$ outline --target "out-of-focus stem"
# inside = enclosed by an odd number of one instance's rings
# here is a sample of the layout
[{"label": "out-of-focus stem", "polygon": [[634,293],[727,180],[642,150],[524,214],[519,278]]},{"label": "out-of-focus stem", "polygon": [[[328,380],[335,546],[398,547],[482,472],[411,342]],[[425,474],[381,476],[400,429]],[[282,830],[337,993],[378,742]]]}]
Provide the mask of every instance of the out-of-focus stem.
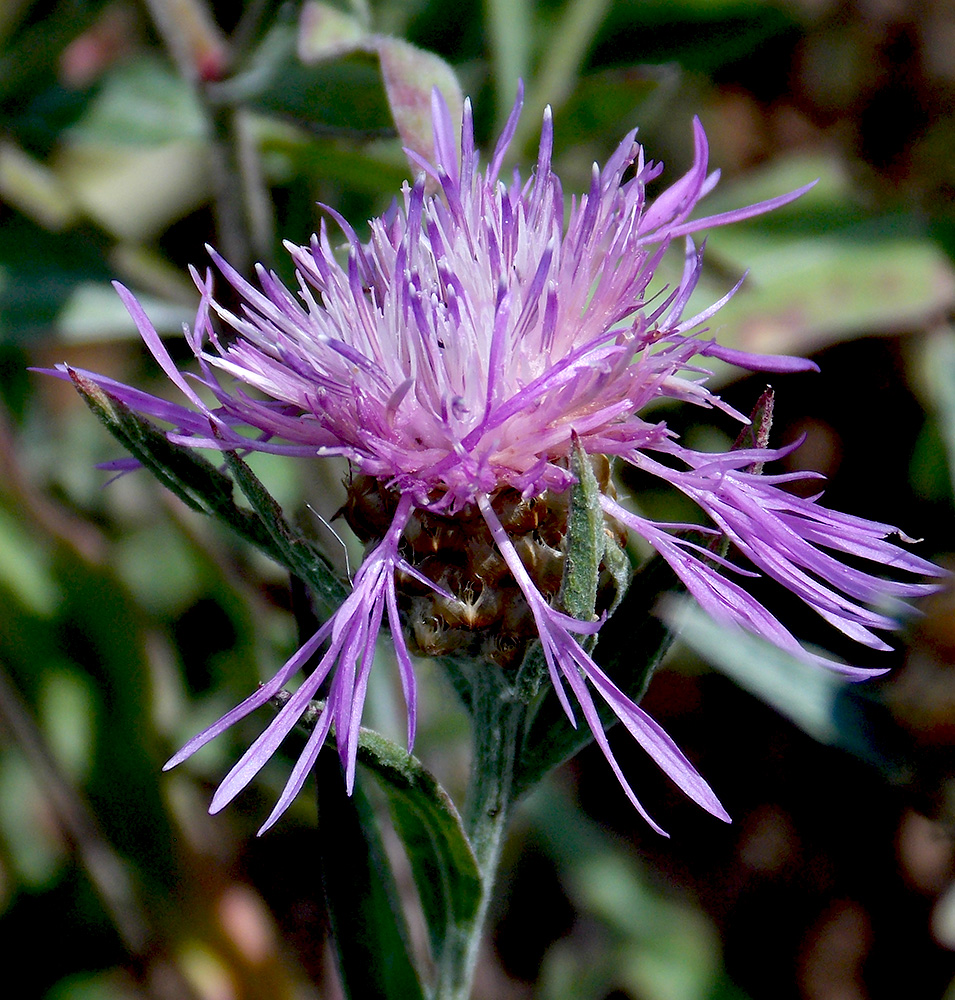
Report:
[{"label": "out-of-focus stem", "polygon": [[529,82],[525,104],[533,113],[523,116],[519,123],[513,143],[514,150],[522,150],[531,135],[539,126],[539,112],[547,102],[559,110],[572,91],[585,58],[609,6],[609,0],[570,0],[565,6],[551,36],[551,44],[544,49],[540,68],[534,79]]},{"label": "out-of-focus stem", "polygon": [[235,62],[236,56],[253,36],[267,7],[264,2],[255,3],[240,24],[241,34],[230,47],[202,0],[146,0],[156,26],[183,77],[193,83],[206,119],[209,136],[218,248],[240,273],[249,274],[254,260],[269,262],[273,241],[272,205],[262,174],[259,156],[246,114],[242,109],[213,98],[209,85],[221,81]]},{"label": "out-of-focus stem", "polygon": [[273,200],[264,175],[254,127],[249,115],[240,109],[236,114],[235,127],[239,169],[243,192],[243,199],[247,220],[251,247],[256,260],[270,266],[275,240],[275,218]]},{"label": "out-of-focus stem", "polygon": [[61,772],[42,735],[4,672],[0,669],[0,721],[2,728],[16,743],[45,792],[64,833],[73,844],[84,867],[132,960],[132,965],[151,1000],[198,1000],[192,987],[173,963],[162,956],[157,946],[158,939],[140,903],[121,859],[100,831],[87,804]]},{"label": "out-of-focus stem", "polygon": [[529,52],[532,10],[531,5],[510,0],[485,0],[486,17],[491,46],[492,75],[497,89],[496,100],[499,125],[503,125],[512,107],[515,89],[519,80],[527,80],[529,73]]},{"label": "out-of-focus stem", "polygon": [[245,188],[241,163],[240,138],[238,133],[237,112],[230,107],[218,106],[203,100],[211,132],[211,148],[215,214],[218,237],[218,249],[240,274],[249,275],[253,261],[252,238],[244,204]]},{"label": "out-of-focus stem", "polygon": [[248,51],[260,29],[263,20],[269,8],[271,0],[251,0],[245,7],[238,23],[230,39],[235,61],[239,62],[244,54]]}]

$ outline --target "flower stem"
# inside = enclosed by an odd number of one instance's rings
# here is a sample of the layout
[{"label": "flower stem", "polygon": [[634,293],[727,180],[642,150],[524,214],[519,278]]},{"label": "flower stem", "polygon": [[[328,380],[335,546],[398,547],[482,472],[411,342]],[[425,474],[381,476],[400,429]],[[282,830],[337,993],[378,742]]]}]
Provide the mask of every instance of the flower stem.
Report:
[{"label": "flower stem", "polygon": [[520,733],[526,707],[514,697],[511,686],[498,667],[486,663],[473,672],[473,752],[465,818],[465,825],[481,876],[482,888],[481,899],[473,920],[458,929],[457,935],[449,937],[439,964],[434,1000],[468,1000],[470,993],[483,932],[513,799],[513,778]]}]

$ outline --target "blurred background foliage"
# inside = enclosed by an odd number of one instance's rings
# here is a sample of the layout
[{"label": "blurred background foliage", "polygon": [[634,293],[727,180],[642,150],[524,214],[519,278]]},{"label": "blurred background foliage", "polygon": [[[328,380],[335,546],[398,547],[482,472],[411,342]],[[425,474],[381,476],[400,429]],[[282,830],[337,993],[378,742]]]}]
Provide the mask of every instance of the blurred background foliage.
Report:
[{"label": "blurred background foliage", "polygon": [[[717,298],[750,266],[747,286],[718,317],[721,337],[747,349],[815,355],[821,375],[777,378],[776,444],[807,436],[788,464],[826,472],[830,505],[900,525],[943,562],[955,548],[955,333],[949,325],[955,296],[955,4],[893,0],[408,0],[356,0],[338,11],[271,0],[205,4],[197,0],[6,0],[0,12],[0,932],[8,969],[27,969],[19,995],[56,1000],[116,998],[333,998],[339,995],[327,954],[308,796],[264,839],[252,836],[285,775],[274,761],[237,804],[213,819],[204,812],[212,788],[257,727],[241,725],[173,773],[158,773],[170,753],[272,671],[296,645],[292,593],[277,569],[134,473],[109,484],[94,464],[121,456],[70,388],[26,369],[64,361],[166,392],[108,281],[116,277],[137,291],[161,333],[176,335],[196,306],[186,264],[203,267],[209,241],[247,272],[255,258],[283,270],[281,239],[307,242],[325,202],[356,224],[385,209],[408,172],[381,75],[398,50],[369,40],[397,37],[445,59],[471,98],[485,149],[508,112],[520,77],[528,96],[512,159],[531,165],[542,106],[554,105],[558,165],[567,193],[587,188],[590,170],[632,125],[671,178],[690,162],[690,118],[701,116],[723,177],[714,211],[821,178],[809,196],[775,215],[711,235],[706,297]],[[693,811],[624,739],[616,747],[649,808],[674,834],[664,842],[639,823],[598,755],[586,751],[531,795],[515,821],[476,995],[497,1000],[848,1000],[955,997],[955,901],[952,826],[955,815],[955,626],[950,595],[928,601],[895,653],[864,664],[894,667],[885,680],[851,689],[796,672],[757,646],[738,645],[684,608],[685,636],[644,701],[703,770],[736,820],[729,828]],[[420,756],[455,793],[465,780],[466,721],[443,677],[425,663]],[[255,467],[277,497],[345,563],[345,553],[320,523],[342,503],[341,475],[259,456]],[[704,414],[673,411],[666,418],[700,447],[734,431]],[[370,725],[400,736],[389,669],[370,693]],[[764,383],[717,371],[730,402],[749,412]],[[623,482],[646,512],[678,517],[673,499]],[[809,641],[832,641],[778,594],[773,605]]]}]

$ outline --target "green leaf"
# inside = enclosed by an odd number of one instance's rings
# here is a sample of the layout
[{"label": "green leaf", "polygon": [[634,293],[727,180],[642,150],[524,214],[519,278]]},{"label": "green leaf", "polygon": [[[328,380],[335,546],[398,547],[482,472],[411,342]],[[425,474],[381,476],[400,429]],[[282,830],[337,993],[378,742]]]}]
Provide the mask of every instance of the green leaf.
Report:
[{"label": "green leaf", "polygon": [[[605,68],[591,72],[579,79],[564,105],[555,112],[555,147],[559,152],[568,146],[575,147],[585,142],[596,151],[599,143],[615,141],[638,122],[643,130],[660,118],[668,100],[679,86],[679,69],[672,64]],[[587,184],[583,175],[576,177],[576,184]]]},{"label": "green leaf", "polygon": [[566,556],[560,595],[560,600],[568,614],[582,621],[592,621],[594,617],[600,567],[605,545],[604,517],[600,501],[600,490],[589,458],[575,433],[571,455],[571,470],[577,481],[571,491],[568,520]]},{"label": "green leaf", "polygon": [[389,109],[403,146],[430,160],[434,157],[431,106],[432,91],[437,88],[443,96],[455,125],[461,121],[464,95],[453,69],[439,56],[415,46],[400,38],[366,33],[358,21],[323,3],[307,3],[302,10],[298,42],[298,53],[302,62],[309,65],[363,53],[377,55]]},{"label": "green leaf", "polygon": [[551,857],[561,873],[561,881],[577,912],[588,921],[590,947],[582,947],[582,938],[573,934],[547,954],[542,970],[542,995],[550,998],[567,997],[595,1000],[617,994],[661,1000],[713,1000],[711,988],[721,977],[719,938],[715,925],[694,904],[662,886],[638,855],[622,849],[609,832],[581,815],[564,790],[547,783],[528,803],[526,813],[537,849]]},{"label": "green leaf", "polygon": [[53,574],[48,553],[39,545],[33,532],[27,529],[20,519],[0,508],[0,592],[5,600],[13,599],[25,609],[42,617],[49,617],[56,609],[61,596],[57,582]]},{"label": "green leaf", "polygon": [[[138,336],[135,328],[129,321],[129,315],[115,291],[106,281],[98,282],[78,282],[65,298],[53,324],[58,340],[63,343],[99,343],[109,341],[129,341]],[[157,330],[163,333],[181,333],[183,324],[193,321],[195,309],[169,300],[140,295],[139,301]]]},{"label": "green leaf", "polygon": [[220,105],[243,105],[290,118],[311,129],[358,136],[393,134],[393,127],[375,51],[361,41],[350,45],[343,42],[334,59],[305,63],[297,51],[296,26],[280,18],[262,41],[244,70],[228,80],[208,88],[211,98]]},{"label": "green leaf", "polygon": [[0,342],[22,342],[34,338],[50,339],[52,333],[60,342],[81,343],[140,339],[133,323],[110,281],[117,271],[125,275],[126,283],[156,289],[156,295],[139,295],[140,301],[159,333],[181,335],[183,324],[195,319],[194,288],[177,269],[154,252],[141,247],[110,248],[105,236],[88,227],[53,234],[13,213],[0,226]]},{"label": "green leaf", "polygon": [[771,707],[818,742],[846,750],[880,771],[894,784],[912,780],[911,749],[881,698],[879,689],[853,683],[835,673],[797,658],[755,635],[715,622],[692,601],[674,597],[666,602],[663,613],[684,642],[702,658],[749,693]]},{"label": "green leaf", "polygon": [[[374,774],[387,797],[394,825],[408,856],[428,927],[434,958],[438,961],[448,942],[457,935],[464,935],[478,913],[482,889],[479,868],[459,815],[449,795],[429,771],[409,752],[375,731],[363,727],[359,731],[357,760]],[[324,707],[324,702],[312,702],[298,724],[303,732],[310,732]],[[327,740],[329,748],[338,746],[333,732]],[[275,700],[282,704],[289,696],[283,693]]]},{"label": "green leaf", "polygon": [[691,649],[756,697],[770,705],[818,741],[833,744],[838,741],[838,732],[833,716],[838,691],[848,683],[833,673],[800,660],[769,642],[748,633],[716,623],[691,600],[674,600],[666,605],[666,617]]},{"label": "green leaf", "polygon": [[75,387],[92,411],[133,456],[154,474],[161,483],[194,510],[209,514],[234,507],[232,500],[232,482],[208,461],[189,449],[170,443],[162,431],[94,382],[72,369],[66,368]]},{"label": "green leaf", "polygon": [[[775,397],[774,389],[767,387],[760,396],[750,416],[750,423],[741,430],[734,443],[732,450],[742,450],[752,448],[764,449],[769,447],[769,443],[773,420]],[[747,472],[758,475],[762,473],[764,462],[757,462],[747,467]]]},{"label": "green leaf", "polygon": [[225,451],[224,458],[237,483],[268,532],[281,557],[280,562],[310,585],[314,597],[329,616],[347,598],[347,591],[334,573],[324,556],[318,552],[307,538],[288,524],[279,505],[268,492],[246,463],[241,460],[235,452]]},{"label": "green leaf", "polygon": [[950,327],[942,327],[922,343],[920,360],[921,380],[925,385],[931,402],[936,412],[939,430],[946,454],[952,485],[955,491],[955,331]]},{"label": "green leaf", "polygon": [[[682,585],[662,557],[654,557],[635,574],[627,592],[614,613],[601,628],[600,639],[594,651],[594,658],[628,697],[637,702],[641,699],[657,666],[673,641],[673,632],[654,612],[662,596],[682,592]],[[525,736],[514,779],[515,797],[532,788],[550,769],[569,759],[591,742],[593,737],[587,725],[572,727],[552,690],[548,688]],[[599,700],[596,707],[606,728],[612,725],[617,717]]]},{"label": "green leaf", "polygon": [[59,180],[70,190],[79,208],[93,221],[112,236],[131,243],[146,242],[156,237],[173,222],[182,218],[205,203],[211,191],[211,173],[208,150],[204,141],[184,139],[159,145],[132,145],[81,143],[62,146],[51,161],[51,166]]},{"label": "green leaf", "polygon": [[356,18],[327,3],[308,0],[302,8],[299,20],[297,45],[299,58],[305,63],[333,58],[353,50],[366,35],[365,29]]},{"label": "green leaf", "polygon": [[286,66],[280,79],[250,102],[264,110],[288,115],[305,123],[346,134],[375,136],[393,134],[393,127],[381,78],[373,56],[360,52],[331,62],[308,66],[299,63]]},{"label": "green leaf", "polygon": [[559,109],[574,89],[581,66],[591,47],[609,6],[609,0],[567,0],[553,29],[544,45],[536,80],[529,89],[527,104],[532,111],[519,125],[515,139],[516,149],[522,149],[528,136],[533,135],[539,125],[537,110],[547,104]]},{"label": "green leaf", "polygon": [[[757,353],[808,355],[829,346],[863,336],[892,334],[931,327],[955,305],[955,270],[942,249],[928,237],[919,218],[904,215],[862,219],[853,204],[858,200],[840,165],[827,158],[792,157],[776,162],[769,170],[753,173],[707,198],[707,215],[776,195],[817,178],[817,186],[791,205],[741,225],[717,228],[707,235],[707,257],[720,268],[703,277],[687,308],[689,312],[713,301],[732,284],[730,277],[749,273],[741,289],[719,312],[719,340],[726,346]],[[730,366],[714,366],[716,380],[726,379]],[[676,270],[682,263],[675,260],[666,265]]]},{"label": "green leaf", "polygon": [[0,342],[24,342],[49,335],[78,288],[91,283],[106,285],[111,274],[106,262],[107,244],[89,229],[52,234],[15,213],[9,213],[0,227]]},{"label": "green leaf", "polygon": [[144,57],[118,63],[109,73],[85,113],[66,131],[50,163],[54,178],[71,194],[74,204],[110,234],[130,243],[145,243],[205,202],[211,190],[207,127],[193,87],[159,59]]},{"label": "green leaf", "polygon": [[343,985],[349,1000],[365,1000],[372,997],[384,1000],[424,1000],[424,994],[409,952],[408,938],[393,874],[378,831],[374,813],[358,784],[350,797],[346,793],[337,757],[327,752],[320,754],[315,768],[319,803],[319,851],[326,902]]},{"label": "green leaf", "polygon": [[615,595],[612,602],[606,612],[609,618],[615,613],[627,592],[633,577],[633,566],[626,550],[617,540],[614,534],[605,530],[604,539],[603,568],[614,581]]},{"label": "green leaf", "polygon": [[0,144],[0,199],[20,211],[46,229],[59,231],[74,223],[77,217],[76,207],[70,192],[49,168],[10,140],[2,140]]},{"label": "green leaf", "polygon": [[361,730],[357,758],[375,774],[387,796],[395,827],[407,853],[424,912],[435,960],[439,960],[447,941],[454,935],[463,934],[475,918],[481,899],[481,881],[477,864],[456,809],[448,794],[431,774],[411,754],[373,731]]},{"label": "green leaf", "polygon": [[[571,455],[571,470],[577,481],[571,491],[566,540],[566,555],[559,601],[568,614],[582,621],[594,620],[602,564],[614,579],[616,593],[610,613],[615,610],[627,588],[632,574],[629,559],[606,530],[600,499],[600,490],[590,459],[574,434],[574,445]],[[537,695],[547,670],[545,658],[539,643],[535,643],[524,657],[514,685],[517,699],[529,705]],[[596,643],[592,637],[585,640],[585,648],[591,650]]]},{"label": "green leaf", "polygon": [[93,382],[72,369],[68,369],[72,381],[91,409],[124,447],[167,488],[193,509],[223,521],[239,535],[261,549],[278,563],[305,580],[326,612],[331,613],[348,594],[327,562],[305,537],[291,528],[285,520],[278,505],[244,462],[232,453],[224,452],[226,461],[253,507],[251,511],[238,506],[233,499],[233,481],[193,449],[171,443],[160,429]]}]

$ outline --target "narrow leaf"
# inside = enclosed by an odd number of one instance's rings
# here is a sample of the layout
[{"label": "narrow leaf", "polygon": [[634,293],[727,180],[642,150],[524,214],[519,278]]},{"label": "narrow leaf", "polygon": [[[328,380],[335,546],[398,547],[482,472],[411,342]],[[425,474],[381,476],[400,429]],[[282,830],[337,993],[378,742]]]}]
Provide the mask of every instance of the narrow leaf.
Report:
[{"label": "narrow leaf", "polygon": [[233,477],[271,537],[276,548],[282,555],[280,562],[310,585],[313,595],[327,614],[331,614],[345,599],[347,592],[324,557],[314,547],[304,535],[292,528],[286,520],[279,505],[248,466],[235,452],[225,451],[223,455]]},{"label": "narrow leaf", "polygon": [[946,454],[949,474],[955,491],[955,329],[945,326],[923,341],[921,362],[922,381],[928,389],[937,417],[939,428]]},{"label": "narrow leaf", "polygon": [[307,64],[336,57],[353,51],[365,36],[364,28],[356,18],[327,3],[309,0],[302,7],[298,28],[297,51],[302,62]]},{"label": "narrow leaf", "polygon": [[764,639],[714,621],[692,600],[673,598],[665,605],[665,616],[689,647],[752,694],[774,708],[818,741],[831,744],[839,741],[834,715],[837,692],[849,683],[832,672],[800,660]]},{"label": "narrow leaf", "polygon": [[[760,396],[750,416],[750,424],[741,430],[733,446],[733,450],[756,448],[768,448],[773,419],[775,395],[772,387],[767,387]],[[748,466],[747,471],[754,474],[761,474],[764,466],[761,461]]]},{"label": "narrow leaf", "polygon": [[512,108],[514,97],[519,81],[529,79],[533,31],[533,6],[522,0],[488,0],[487,7],[488,38],[492,71],[491,75],[497,90],[497,112],[499,124],[503,124]]},{"label": "narrow leaf", "polygon": [[457,127],[462,120],[463,94],[455,73],[450,65],[434,53],[421,49],[400,38],[366,33],[359,22],[324,3],[309,2],[303,8],[299,26],[298,56],[305,65],[314,65],[363,53],[376,55],[389,109],[403,146],[426,159],[432,160],[435,155],[432,121],[432,93],[437,88],[448,107],[452,123]]},{"label": "narrow leaf", "polygon": [[359,738],[358,759],[375,774],[387,796],[395,827],[409,858],[428,928],[434,957],[438,960],[449,937],[465,931],[475,918],[481,895],[481,881],[476,861],[453,802],[439,783],[412,755],[373,731],[362,729]]},{"label": "narrow leaf", "polygon": [[203,457],[188,449],[171,443],[162,431],[108,392],[76,371],[67,369],[73,384],[93,412],[120,443],[165,486],[196,511],[212,514],[227,510],[232,506],[232,481]]},{"label": "narrow leaf", "polygon": [[603,513],[600,502],[600,490],[589,459],[575,435],[571,455],[571,470],[577,481],[571,490],[566,541],[566,554],[560,596],[561,603],[570,615],[584,621],[592,621],[594,617],[600,566],[603,555],[605,534]]},{"label": "narrow leaf", "polygon": [[245,463],[232,453],[224,453],[226,461],[254,510],[238,507],[233,498],[233,481],[195,450],[169,441],[162,430],[135,412],[104,389],[74,370],[68,370],[74,385],[94,413],[121,444],[168,489],[193,509],[221,520],[244,539],[257,546],[278,563],[307,581],[326,610],[332,612],[344,599],[347,593],[329,565],[305,537],[291,528],[282,516],[280,508]]},{"label": "narrow leaf", "polygon": [[[528,108],[536,109],[548,104],[559,110],[575,89],[584,60],[604,19],[610,0],[569,0],[562,7],[562,11],[541,53],[541,60],[528,94]],[[530,114],[519,126],[515,140],[516,148],[523,149],[532,129],[540,123]]]},{"label": "narrow leaf", "polygon": [[[626,695],[636,702],[640,701],[657,666],[673,641],[673,632],[654,612],[661,597],[669,593],[681,593],[683,588],[662,557],[655,557],[641,567],[613,615],[601,628],[599,641],[594,650],[593,657]],[[525,737],[514,779],[516,796],[529,790],[551,769],[571,758],[594,739],[587,726],[572,727],[552,690],[547,689]],[[597,709],[606,728],[618,721],[609,708],[599,701]]]},{"label": "narrow leaf", "polygon": [[612,531],[604,530],[603,568],[614,581],[615,593],[612,601],[606,612],[608,617],[614,614],[627,592],[633,577],[633,566],[626,550],[617,540]]},{"label": "narrow leaf", "polygon": [[[458,932],[463,933],[473,921],[480,903],[481,881],[477,862],[455,806],[447,793],[434,777],[413,755],[375,731],[361,727],[358,742],[358,760],[373,773],[386,794],[396,830],[409,858],[428,928],[434,957],[438,960],[447,941]],[[315,701],[300,719],[299,728],[308,733],[324,709],[324,702]],[[279,705],[287,701],[289,695],[283,691],[275,701]],[[326,741],[334,748],[336,740],[333,732]]]},{"label": "narrow leaf", "polygon": [[424,994],[410,956],[407,933],[394,880],[371,807],[357,784],[351,797],[347,796],[336,755],[321,753],[316,765],[319,805],[319,851],[324,892],[343,986],[350,1000],[366,1000],[373,997],[385,1000],[424,1000]]},{"label": "narrow leaf", "polygon": [[912,750],[881,697],[879,689],[856,684],[822,667],[805,662],[759,637],[714,621],[691,600],[674,596],[665,601],[663,614],[678,632],[682,641],[715,668],[752,695],[773,708],[816,741],[845,750],[879,770],[893,783],[911,780]]}]

